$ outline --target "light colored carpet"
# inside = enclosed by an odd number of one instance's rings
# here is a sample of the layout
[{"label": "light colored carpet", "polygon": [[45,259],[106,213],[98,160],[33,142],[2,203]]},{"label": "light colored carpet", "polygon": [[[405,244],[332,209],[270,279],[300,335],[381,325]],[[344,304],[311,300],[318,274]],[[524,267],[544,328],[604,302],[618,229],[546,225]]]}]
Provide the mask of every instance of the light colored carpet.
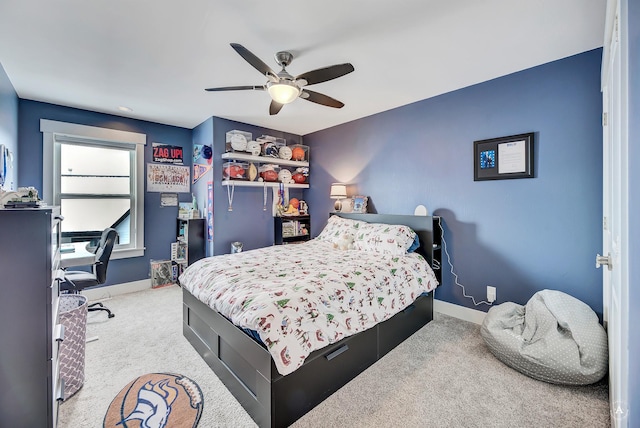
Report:
[{"label": "light colored carpet", "polygon": [[125,385],[138,376],[154,372],[168,372],[181,374],[197,382],[204,394],[204,407],[198,428],[221,427],[251,427],[256,425],[253,421],[182,334],[182,290],[177,285],[113,297],[103,303],[115,313],[115,318],[108,319],[105,313],[90,311],[87,324],[87,337],[98,336],[98,340],[86,343],[85,374],[85,385],[72,397],[60,406],[59,428],[101,427],[104,415],[111,401]]},{"label": "light colored carpet", "polygon": [[[527,377],[509,368],[493,357],[482,341],[478,325],[437,314],[436,319],[295,423],[295,428],[318,427],[566,427],[609,427],[608,387],[605,381],[586,387],[567,387],[548,384]],[[171,372],[183,374],[199,383],[205,397],[204,410],[199,427],[256,427],[253,421],[182,335],[182,321],[181,288],[174,286],[115,297],[105,303],[115,312],[117,317],[107,320],[104,313],[90,312],[87,328],[88,337],[99,335],[99,340],[87,344],[85,383],[78,393],[61,405],[59,424],[60,428],[101,427],[104,414],[113,397],[133,378],[149,372]]]}]

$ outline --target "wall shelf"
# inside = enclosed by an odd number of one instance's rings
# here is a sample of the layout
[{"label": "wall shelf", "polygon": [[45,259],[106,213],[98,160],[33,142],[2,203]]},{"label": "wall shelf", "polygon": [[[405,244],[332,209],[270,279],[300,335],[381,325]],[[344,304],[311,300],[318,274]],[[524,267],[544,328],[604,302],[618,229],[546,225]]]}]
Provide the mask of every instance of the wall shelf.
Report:
[{"label": "wall shelf", "polygon": [[238,160],[250,162],[271,164],[275,164],[284,166],[297,167],[309,167],[309,161],[302,161],[288,160],[270,157],[260,156],[255,156],[253,155],[235,152],[227,152],[222,154],[222,159],[231,160]]},{"label": "wall shelf", "polygon": [[[263,187],[274,188],[278,188],[281,183],[279,182],[264,182],[254,181],[232,180],[224,180],[220,183],[224,186],[250,187]],[[308,183],[302,184],[290,183],[292,184],[284,184],[284,188],[291,188],[306,189],[310,187]]]}]

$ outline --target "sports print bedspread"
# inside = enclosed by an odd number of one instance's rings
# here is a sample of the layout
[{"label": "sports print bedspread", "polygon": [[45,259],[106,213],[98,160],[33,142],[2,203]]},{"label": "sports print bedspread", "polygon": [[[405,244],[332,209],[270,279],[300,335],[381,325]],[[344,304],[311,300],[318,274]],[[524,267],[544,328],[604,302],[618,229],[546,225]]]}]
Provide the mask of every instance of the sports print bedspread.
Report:
[{"label": "sports print bedspread", "polygon": [[334,249],[331,243],[312,240],[302,244],[275,246],[233,254],[204,258],[188,267],[180,277],[180,284],[197,298],[241,327],[256,330],[271,354],[278,370],[283,376],[299,368],[310,353],[351,335],[367,329],[389,318],[409,305],[422,293],[433,290],[438,284],[436,277],[426,261],[416,253],[395,256],[366,251]]}]

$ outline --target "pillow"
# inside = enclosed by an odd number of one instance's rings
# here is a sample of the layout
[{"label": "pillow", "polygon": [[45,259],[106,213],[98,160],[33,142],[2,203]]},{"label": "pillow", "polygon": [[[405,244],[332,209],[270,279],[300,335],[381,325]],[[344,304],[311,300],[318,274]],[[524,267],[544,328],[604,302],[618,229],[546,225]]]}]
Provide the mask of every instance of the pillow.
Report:
[{"label": "pillow", "polygon": [[337,244],[343,235],[349,235],[356,236],[361,227],[367,224],[366,222],[348,219],[334,215],[329,218],[327,224],[320,234],[315,238],[321,241],[331,242]]},{"label": "pillow", "polygon": [[359,250],[376,252],[393,255],[402,255],[408,252],[414,242],[417,235],[410,227],[402,225],[395,225],[376,223],[370,223],[361,226],[359,231],[355,235],[354,248]]},{"label": "pillow", "polygon": [[416,232],[416,234],[413,242],[407,251],[409,253],[415,252],[420,246],[420,241],[419,237]]}]

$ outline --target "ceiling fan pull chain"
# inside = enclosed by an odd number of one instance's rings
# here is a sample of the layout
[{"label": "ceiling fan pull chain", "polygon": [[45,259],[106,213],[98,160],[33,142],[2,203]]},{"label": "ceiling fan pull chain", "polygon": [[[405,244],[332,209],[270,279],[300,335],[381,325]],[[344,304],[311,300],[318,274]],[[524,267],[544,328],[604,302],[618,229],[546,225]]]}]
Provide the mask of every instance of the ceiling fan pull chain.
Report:
[{"label": "ceiling fan pull chain", "polygon": [[[232,204],[234,196],[235,187],[235,183],[233,183],[229,186],[230,185],[225,186],[227,187],[228,205],[228,211],[233,211],[232,206]],[[231,190],[228,189],[231,187]]]}]

